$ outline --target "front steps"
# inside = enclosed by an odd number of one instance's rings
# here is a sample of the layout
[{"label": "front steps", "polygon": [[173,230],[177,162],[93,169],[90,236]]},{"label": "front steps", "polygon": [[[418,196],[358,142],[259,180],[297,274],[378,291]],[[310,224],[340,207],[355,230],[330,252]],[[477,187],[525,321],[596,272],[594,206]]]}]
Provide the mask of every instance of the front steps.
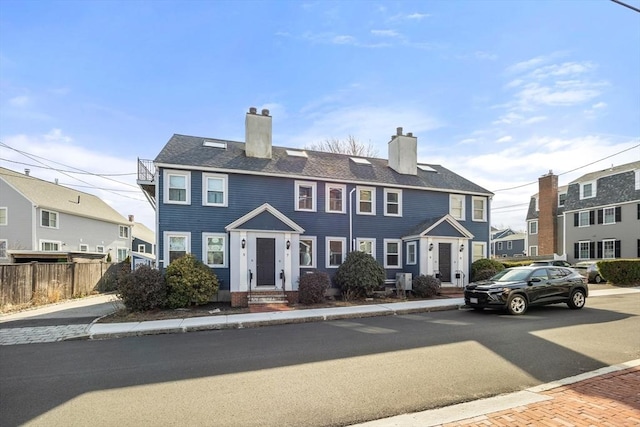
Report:
[{"label": "front steps", "polygon": [[248,305],[251,313],[263,312],[282,311],[291,310],[286,295],[281,291],[269,291],[265,292],[252,292],[248,299]]}]

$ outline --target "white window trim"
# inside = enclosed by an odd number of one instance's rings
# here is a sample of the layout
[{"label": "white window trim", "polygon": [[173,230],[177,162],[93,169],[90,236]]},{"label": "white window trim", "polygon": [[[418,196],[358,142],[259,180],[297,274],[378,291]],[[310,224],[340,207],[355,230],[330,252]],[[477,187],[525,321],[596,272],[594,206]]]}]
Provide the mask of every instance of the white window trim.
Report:
[{"label": "white window trim", "polygon": [[[58,212],[46,209],[41,209],[40,214],[40,226],[44,228],[59,229],[60,223],[60,216]],[[47,225],[43,225],[43,213],[45,212],[49,212],[50,214],[52,213],[56,215],[56,225],[57,226],[53,227]]]},{"label": "white window trim", "polygon": [[0,222],[0,226],[7,226],[9,221],[9,216],[8,207],[0,207],[0,211],[4,211],[5,213],[4,218],[5,216],[5,220],[4,222]]},{"label": "white window trim", "polygon": [[[564,207],[566,203],[566,201],[567,193],[559,193],[558,196],[558,207]],[[564,195],[565,197],[565,202],[564,204],[560,204],[560,197]]]},{"label": "white window trim", "polygon": [[[591,241],[578,241],[578,259],[590,259],[591,243]],[[582,245],[585,244],[587,245],[587,255],[586,257],[582,257]]]},{"label": "white window trim", "polygon": [[[126,247],[117,247],[116,250],[116,258],[118,262],[122,262],[122,261],[126,260],[127,256],[129,256],[129,249]],[[125,252],[125,256],[121,259],[120,258],[120,251],[124,251]]]},{"label": "white window trim", "polygon": [[1,251],[0,254],[0,259],[8,259],[8,239],[0,239],[0,245],[1,247],[4,242],[4,255]]},{"label": "white window trim", "polygon": [[[487,198],[485,197],[479,197],[476,196],[472,197],[472,211],[473,209],[472,217],[472,221],[479,222],[486,222],[487,220]],[[481,201],[483,205],[482,211],[482,215],[483,214],[481,219],[476,219],[475,216],[475,202],[477,201]]]},{"label": "white window trim", "polygon": [[[538,234],[538,220],[533,220],[528,222],[528,231],[529,235],[534,235]],[[535,223],[536,225],[536,227],[535,232],[531,232],[531,225]]]},{"label": "white window trim", "polygon": [[185,249],[187,254],[192,253],[191,248],[191,232],[183,232],[165,231],[163,234],[163,253],[164,259],[160,261],[163,262],[165,267],[169,265],[169,241],[170,237],[185,237]]},{"label": "white window trim", "polygon": [[[407,242],[406,247],[407,260],[406,261],[407,265],[416,265],[417,263],[418,256],[417,255],[417,242],[415,241],[410,241],[412,242]],[[408,249],[411,247],[413,248],[414,258],[412,259],[411,260],[410,255],[411,251]]]},{"label": "white window trim", "polygon": [[[590,211],[579,211],[578,214],[578,227],[581,228],[589,227],[590,225]],[[585,225],[582,224],[582,214],[586,214],[586,216],[587,220]]]},{"label": "white window trim", "polygon": [[[596,197],[597,193],[597,181],[590,181],[588,182],[580,183],[580,200],[592,198]],[[584,196],[584,186],[588,185],[591,184],[592,188],[592,195],[587,197]]]},{"label": "white window trim", "polygon": [[[402,217],[402,189],[392,189],[384,188],[384,216]],[[388,203],[387,194],[394,193],[398,195],[398,213],[396,214],[388,212]]]},{"label": "white window trim", "polygon": [[[602,242],[602,255],[603,259],[615,259],[615,243],[616,239],[603,239]],[[606,256],[605,242],[606,243],[611,243],[612,245],[612,256],[610,257]]]},{"label": "white window trim", "polygon": [[[358,186],[356,188],[356,214],[361,215],[365,215],[376,216],[376,187]],[[360,194],[361,190],[365,191],[369,191],[371,194],[371,212],[364,212],[360,210],[360,201],[361,203]]]},{"label": "white window trim", "polygon": [[[191,205],[191,174],[189,171],[169,170],[164,170],[163,177],[164,188],[163,195],[163,204],[168,204]],[[169,200],[169,189],[170,176],[181,176],[185,177],[186,195],[186,201],[173,201]]]},{"label": "white window trim", "polygon": [[[227,268],[228,266],[227,236],[227,234],[223,233],[202,233],[202,260],[204,264],[210,267],[215,268]],[[207,241],[209,237],[215,237],[223,239],[223,264],[208,264],[207,254],[208,250]]]},{"label": "white window trim", "polygon": [[[603,209],[602,215],[603,225],[607,225],[616,224],[615,216],[615,212],[616,208],[614,207],[608,207]],[[606,221],[607,215],[607,210],[613,211],[612,212],[613,221],[609,222]]]},{"label": "white window trim", "polygon": [[329,236],[325,238],[325,266],[328,270],[329,268],[333,269],[337,269],[340,265],[330,265],[330,242],[334,241],[338,241],[342,242],[342,261],[343,263],[346,257],[346,249],[347,239],[343,237],[331,237]]},{"label": "white window trim", "polygon": [[306,240],[311,242],[311,265],[304,265],[300,264],[300,268],[309,269],[313,269],[317,268],[317,240],[316,236],[300,236],[298,241]]},{"label": "white window trim", "polygon": [[[538,246],[536,245],[532,246],[529,246],[528,253],[529,256],[537,256],[538,254]],[[532,253],[535,252],[535,254]]]},{"label": "white window trim", "polygon": [[58,249],[54,251],[45,251],[47,252],[57,252],[61,251],[62,247],[62,243],[61,241],[57,241],[42,239],[40,239],[39,242],[39,247],[41,251],[44,251],[43,246],[44,243],[49,243],[56,244],[58,245]]},{"label": "white window trim", "polygon": [[535,196],[537,197],[534,197],[535,205],[535,209],[534,209],[537,213],[539,210],[539,196]]},{"label": "white window trim", "polygon": [[370,242],[372,243],[371,248],[372,248],[372,252],[371,256],[375,259],[377,259],[376,253],[376,239],[374,238],[356,238],[356,250],[360,251],[359,247],[361,242]]},{"label": "white window trim", "polygon": [[[341,184],[337,184],[327,183],[325,186],[325,212],[328,213],[342,213],[342,214],[346,213],[346,208],[347,202],[349,202],[347,193],[346,189],[346,185]],[[330,189],[340,189],[342,192],[342,211],[334,210],[330,210]]]},{"label": "white window trim", "polygon": [[97,245],[96,248],[96,252],[99,253],[104,253],[104,249],[105,249],[103,245]]},{"label": "white window trim", "polygon": [[481,257],[486,259],[487,255],[487,246],[486,242],[472,242],[472,250],[471,254],[472,260],[475,256],[475,250],[477,247],[481,247],[481,251],[482,253]]},{"label": "white window trim", "polygon": [[513,249],[513,242],[511,241],[507,241],[507,250],[509,250]]},{"label": "white window trim", "polygon": [[503,242],[497,242],[497,249],[499,250],[503,250]]},{"label": "white window trim", "polygon": [[[402,249],[403,247],[401,239],[384,239],[384,269],[397,269],[402,268],[403,263],[402,262]],[[396,243],[398,250],[398,265],[391,265],[387,263],[387,256],[389,255],[388,250],[388,243]]]},{"label": "white window trim", "polygon": [[[202,206],[219,207],[228,207],[228,175],[224,174],[204,173],[202,175]],[[208,185],[207,180],[210,178],[219,179],[223,181],[223,203],[209,203],[207,195],[208,191]]]},{"label": "white window trim", "polygon": [[[449,212],[454,219],[459,220],[465,220],[466,214],[465,210],[466,208],[466,199],[465,195],[455,194],[450,194],[450,199]],[[458,198],[461,202],[461,213],[460,217],[457,216],[453,214],[453,212],[454,200],[458,200]]]},{"label": "white window trim", "polygon": [[[295,181],[295,186],[294,209],[295,211],[312,212],[317,212],[317,183],[310,181]],[[312,209],[307,209],[299,208],[299,191],[300,187],[311,187],[312,191]]]},{"label": "white window trim", "polygon": [[138,247],[138,252],[141,253],[146,253],[146,245],[144,244],[139,244]]},{"label": "white window trim", "polygon": [[[119,225],[119,237],[124,239],[128,239],[130,235],[130,228],[127,226]],[[124,230],[126,230],[126,233],[123,233]],[[124,235],[125,234],[127,235]]]},{"label": "white window trim", "polygon": [[86,244],[80,244],[79,247],[79,251],[84,252],[88,252],[89,246]]}]

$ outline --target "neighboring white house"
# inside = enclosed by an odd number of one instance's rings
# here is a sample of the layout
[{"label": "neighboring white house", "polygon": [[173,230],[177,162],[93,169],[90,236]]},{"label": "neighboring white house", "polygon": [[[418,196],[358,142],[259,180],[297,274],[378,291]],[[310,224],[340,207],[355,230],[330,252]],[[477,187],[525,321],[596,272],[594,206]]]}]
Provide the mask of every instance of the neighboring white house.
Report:
[{"label": "neighboring white house", "polygon": [[4,168],[0,168],[0,263],[53,259],[59,254],[61,258],[70,253],[104,254],[104,259],[109,255],[113,261],[122,261],[128,256],[132,245],[131,223],[106,203],[96,196],[33,177],[26,173],[20,173]]}]

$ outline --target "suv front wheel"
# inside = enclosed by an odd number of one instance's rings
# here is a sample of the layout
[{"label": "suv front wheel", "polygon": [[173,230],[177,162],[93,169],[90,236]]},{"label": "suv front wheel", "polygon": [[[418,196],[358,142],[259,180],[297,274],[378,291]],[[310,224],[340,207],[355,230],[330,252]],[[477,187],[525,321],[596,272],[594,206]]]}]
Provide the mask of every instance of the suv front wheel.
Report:
[{"label": "suv front wheel", "polygon": [[527,309],[528,305],[527,299],[523,295],[519,294],[514,294],[509,297],[507,304],[507,308],[510,314],[515,315],[520,315],[525,313]]}]

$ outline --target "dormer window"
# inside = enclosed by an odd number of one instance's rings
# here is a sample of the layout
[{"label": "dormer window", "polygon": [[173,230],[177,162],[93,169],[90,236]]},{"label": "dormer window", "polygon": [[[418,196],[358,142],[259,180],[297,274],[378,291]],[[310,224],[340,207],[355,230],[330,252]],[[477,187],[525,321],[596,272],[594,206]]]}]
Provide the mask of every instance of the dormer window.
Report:
[{"label": "dormer window", "polygon": [[562,193],[558,195],[558,206],[560,207],[564,207],[566,201],[567,195],[566,193]]},{"label": "dormer window", "polygon": [[593,182],[589,182],[580,184],[580,199],[583,199],[592,198],[596,196],[596,181],[591,181]]}]

